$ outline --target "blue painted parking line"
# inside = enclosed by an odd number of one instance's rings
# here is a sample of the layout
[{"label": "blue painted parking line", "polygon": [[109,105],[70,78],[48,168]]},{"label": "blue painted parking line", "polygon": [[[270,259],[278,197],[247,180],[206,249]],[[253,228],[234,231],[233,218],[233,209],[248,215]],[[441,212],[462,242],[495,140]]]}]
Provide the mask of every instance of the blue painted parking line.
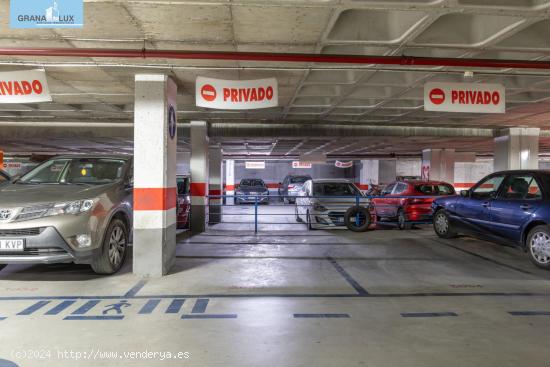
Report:
[{"label": "blue painted parking line", "polygon": [[550,316],[550,311],[510,311],[509,314],[513,316]]},{"label": "blue painted parking line", "polygon": [[124,319],[124,315],[118,315],[114,316],[68,316],[63,319],[64,320],[86,320],[90,321],[105,320],[120,320]]},{"label": "blue painted parking line", "polygon": [[339,313],[341,314],[333,313],[322,313],[320,314],[293,314],[294,318],[351,318],[350,314],[344,313]]},{"label": "blue painted parking line", "polygon": [[75,300],[67,300],[60,303],[45,313],[45,315],[57,315],[72,305],[77,301]]},{"label": "blue painted parking line", "polygon": [[27,308],[17,314],[18,315],[30,315],[50,303],[50,301],[39,301]]},{"label": "blue painted parking line", "polygon": [[185,301],[185,299],[173,299],[169,306],[168,307],[165,312],[166,313],[170,314],[179,313]]},{"label": "blue painted parking line", "polygon": [[155,309],[161,301],[160,299],[151,299],[146,302],[146,303],[141,309],[138,313],[139,314],[151,314]]},{"label": "blue painted parking line", "polygon": [[99,303],[102,301],[98,300],[92,300],[87,302],[72,313],[72,315],[84,315]]},{"label": "blue painted parking line", "polygon": [[428,312],[426,313],[401,313],[402,318],[403,317],[409,318],[413,318],[417,317],[419,318],[426,317],[454,317],[458,316],[456,313],[452,312]]},{"label": "blue painted parking line", "polygon": [[193,314],[200,314],[205,313],[207,307],[209,302],[209,299],[197,299],[197,300],[195,303],[191,312]]},{"label": "blue painted parking line", "polygon": [[143,279],[145,280],[141,280],[128,291],[124,296],[124,298],[128,298],[136,296],[139,291],[147,284],[147,280]]},{"label": "blue painted parking line", "polygon": [[8,318],[6,317],[0,317],[0,321],[2,321]]},{"label": "blue painted parking line", "polygon": [[187,315],[182,315],[181,319],[236,319],[238,316],[235,314],[191,314]]}]

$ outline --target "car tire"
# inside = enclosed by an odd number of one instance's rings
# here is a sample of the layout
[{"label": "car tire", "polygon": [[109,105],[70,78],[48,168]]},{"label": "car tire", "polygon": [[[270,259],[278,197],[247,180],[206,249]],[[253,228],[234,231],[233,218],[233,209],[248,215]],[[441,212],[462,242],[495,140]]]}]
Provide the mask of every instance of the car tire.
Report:
[{"label": "car tire", "polygon": [[550,226],[546,225],[540,225],[533,228],[529,233],[526,240],[526,246],[529,257],[532,263],[538,267],[543,269],[550,270]]},{"label": "car tire", "polygon": [[[362,206],[353,206],[347,210],[344,216],[344,221],[347,227],[350,231],[357,232],[364,232],[368,230],[371,224],[371,220],[370,213],[368,209]],[[365,223],[358,225],[356,223],[356,216],[359,214],[365,216]]]},{"label": "car tire", "polygon": [[300,223],[304,222],[303,221],[299,215],[298,212],[297,205],[295,208],[295,214],[296,222]]},{"label": "car tire", "polygon": [[441,209],[434,214],[433,221],[434,230],[437,235],[441,238],[452,238],[457,236],[457,232],[453,229],[446,211]]},{"label": "car tire", "polygon": [[93,258],[91,266],[94,272],[98,274],[115,274],[122,266],[126,256],[128,244],[128,231],[124,222],[118,219],[111,220],[104,237],[103,243],[99,251],[99,255]]},{"label": "car tire", "polygon": [[309,212],[309,210],[306,215],[307,221],[307,226],[309,231],[314,230],[313,226],[312,225],[311,216]]},{"label": "car tire", "polygon": [[399,209],[397,215],[397,220],[398,228],[401,230],[409,229],[413,226],[409,223],[407,223],[406,217],[404,212],[403,209]]}]

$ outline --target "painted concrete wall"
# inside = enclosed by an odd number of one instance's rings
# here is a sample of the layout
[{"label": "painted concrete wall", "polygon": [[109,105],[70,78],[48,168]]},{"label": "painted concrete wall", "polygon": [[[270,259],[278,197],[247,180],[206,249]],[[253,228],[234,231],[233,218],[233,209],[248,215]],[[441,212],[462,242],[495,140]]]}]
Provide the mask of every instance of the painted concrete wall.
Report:
[{"label": "painted concrete wall", "polygon": [[418,159],[401,159],[397,160],[397,164],[396,168],[397,176],[420,176],[421,172],[421,167],[422,161],[419,157]]},{"label": "painted concrete wall", "polygon": [[312,169],[298,169],[292,168],[292,162],[274,162],[266,161],[266,169],[246,169],[244,161],[235,161],[235,183],[238,184],[242,178],[261,178],[269,185],[272,190],[276,190],[278,183],[283,181],[286,175],[291,174],[308,174],[314,178],[320,179],[323,178],[342,178],[355,180],[355,167],[344,169],[335,167],[334,164],[313,164]]},{"label": "painted concrete wall", "polygon": [[460,190],[470,188],[474,184],[487,175],[493,172],[493,159],[485,159],[483,160],[479,159],[474,162],[455,162],[455,181],[454,185],[456,190]]}]

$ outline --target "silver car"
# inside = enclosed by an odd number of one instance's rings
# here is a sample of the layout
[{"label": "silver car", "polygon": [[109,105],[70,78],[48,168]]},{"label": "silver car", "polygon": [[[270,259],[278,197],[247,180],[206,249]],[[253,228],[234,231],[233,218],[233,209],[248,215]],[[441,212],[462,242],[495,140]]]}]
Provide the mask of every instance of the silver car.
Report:
[{"label": "silver car", "polygon": [[130,156],[80,156],[61,156],[48,160],[20,178],[7,185],[0,186],[0,269],[7,264],[24,263],[69,263],[90,264],[95,273],[110,274],[117,272],[123,264],[126,254],[132,226],[133,162]]},{"label": "silver car", "polygon": [[306,182],[296,199],[296,203],[295,212],[297,221],[308,224],[308,229],[347,229],[345,222],[344,215],[349,208],[358,204],[371,208],[370,199],[365,198],[357,186],[348,180],[342,179],[314,179]]}]

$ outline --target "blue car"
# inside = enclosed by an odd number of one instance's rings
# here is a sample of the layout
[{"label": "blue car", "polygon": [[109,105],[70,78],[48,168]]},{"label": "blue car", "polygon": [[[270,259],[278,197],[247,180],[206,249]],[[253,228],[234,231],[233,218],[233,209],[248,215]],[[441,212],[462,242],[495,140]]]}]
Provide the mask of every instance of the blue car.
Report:
[{"label": "blue car", "polygon": [[470,189],[462,191],[459,196],[443,197],[436,199],[432,205],[434,216],[434,230],[439,237],[446,238],[453,238],[459,233],[468,234],[495,242],[509,245],[520,246],[528,253],[531,260],[536,266],[550,270],[550,171],[534,170],[518,170],[512,171],[496,172],[484,178]]}]

